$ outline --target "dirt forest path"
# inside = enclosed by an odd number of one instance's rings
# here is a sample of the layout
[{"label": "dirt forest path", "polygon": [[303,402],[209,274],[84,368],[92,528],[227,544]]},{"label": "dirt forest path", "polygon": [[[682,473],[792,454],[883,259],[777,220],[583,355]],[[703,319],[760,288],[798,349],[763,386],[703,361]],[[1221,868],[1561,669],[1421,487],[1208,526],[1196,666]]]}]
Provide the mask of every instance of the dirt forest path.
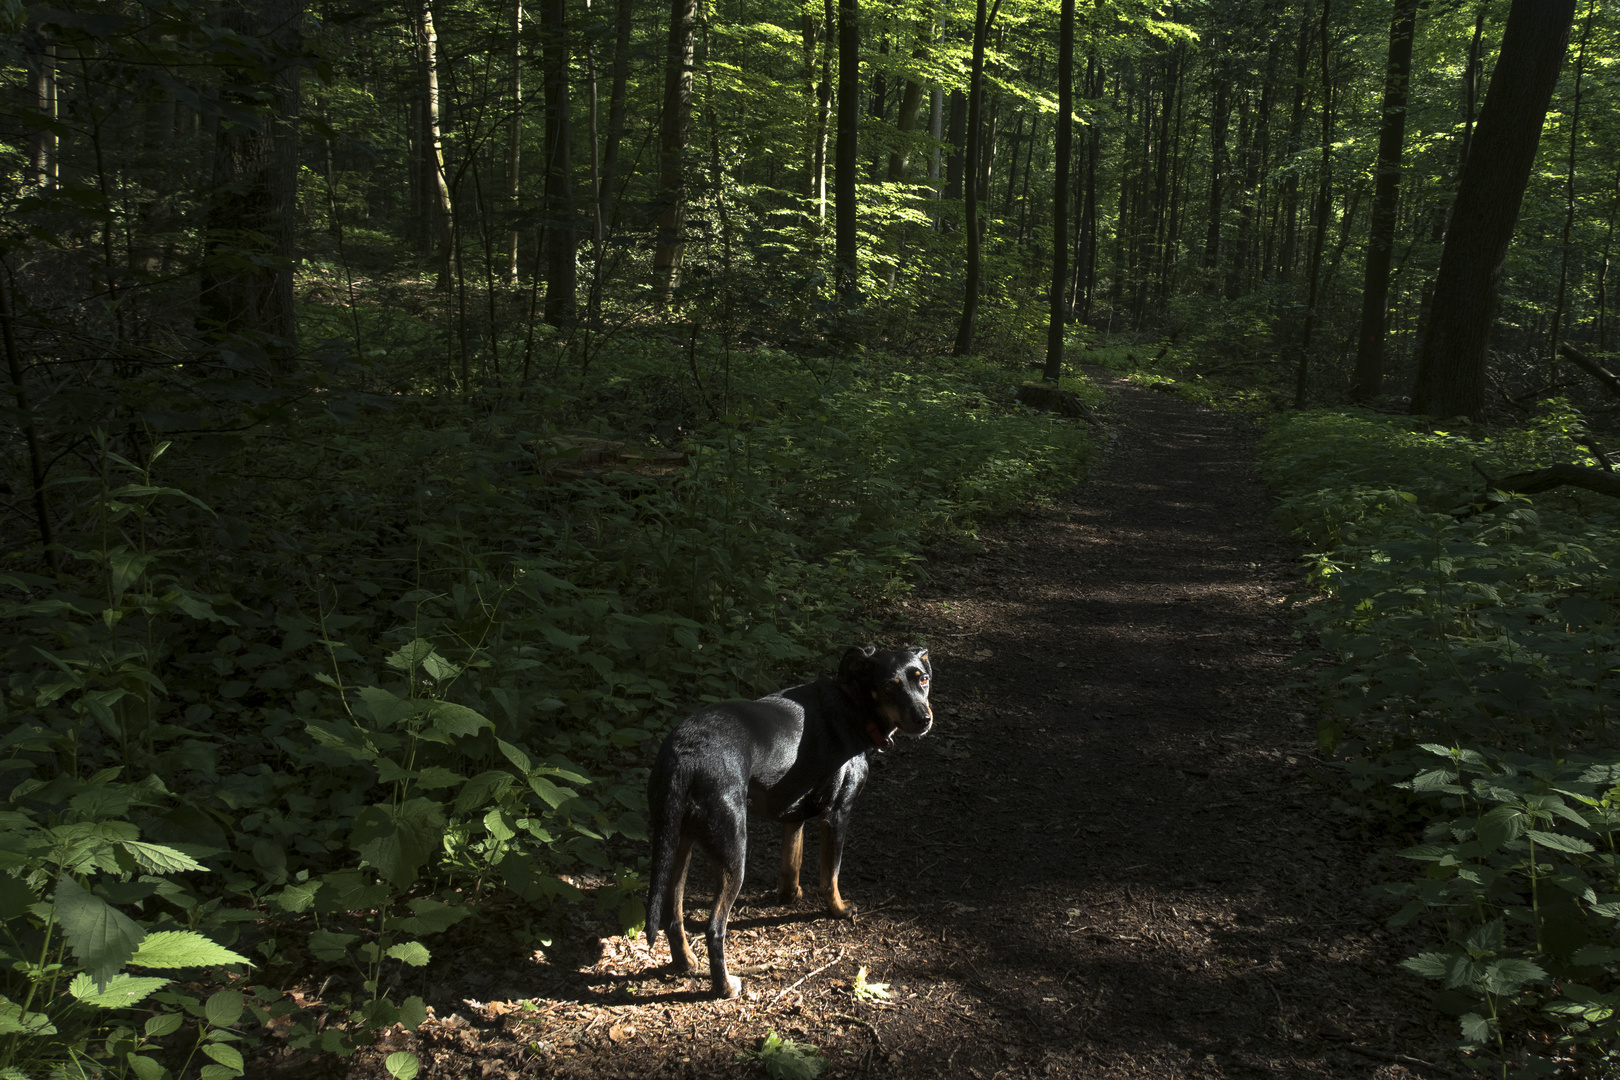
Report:
[{"label": "dirt forest path", "polygon": [[[1253,472],[1254,438],[1246,423],[1100,374],[1110,391],[1112,444],[1091,479],[1055,508],[992,529],[983,556],[940,565],[906,609],[914,632],[929,641],[935,670],[936,733],[885,754],[855,815],[842,892],[862,909],[853,924],[828,921],[810,903],[791,913],[770,904],[780,837],[768,826],[753,829],[745,897],[732,919],[732,960],[748,991],[740,1001],[708,1001],[703,978],[662,975],[642,942],[603,937],[583,953],[560,946],[489,993],[533,1000],[483,1002],[475,991],[457,1016],[431,1020],[416,1044],[427,1076],[740,1077],[759,1073],[734,1055],[757,1047],[767,1030],[822,1048],[829,1077],[1237,1077],[1426,1078],[1460,1074],[1444,1063],[1451,1036],[1396,965],[1404,950],[1381,926],[1386,911],[1362,894],[1376,875],[1376,853],[1348,816],[1330,811],[1303,696],[1286,688],[1296,647],[1284,597],[1298,586],[1297,552],[1267,519],[1271,501]],[[703,916],[712,878],[699,863],[689,890],[689,919]],[[852,993],[858,967],[889,987],[890,1001],[864,1001]]]}]

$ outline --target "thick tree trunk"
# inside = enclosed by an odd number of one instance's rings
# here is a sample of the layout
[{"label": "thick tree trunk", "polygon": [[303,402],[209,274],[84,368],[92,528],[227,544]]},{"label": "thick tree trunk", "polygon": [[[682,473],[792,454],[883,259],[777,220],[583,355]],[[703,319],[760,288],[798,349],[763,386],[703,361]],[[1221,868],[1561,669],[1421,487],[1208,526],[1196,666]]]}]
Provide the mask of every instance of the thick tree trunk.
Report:
[{"label": "thick tree trunk", "polygon": [[858,134],[860,115],[859,0],[838,0],[838,38],[839,84],[835,154],[835,250],[836,288],[841,306],[848,310],[859,303],[857,170],[858,166]]},{"label": "thick tree trunk", "polygon": [[672,0],[666,57],[664,94],[660,130],[660,158],[657,233],[654,256],[654,297],[660,307],[665,306],[679,285],[684,248],[684,215],[686,200],[685,158],[689,142],[695,51],[697,0]]},{"label": "thick tree trunk", "polygon": [[1060,379],[1062,371],[1066,317],[1065,293],[1067,284],[1068,224],[1070,189],[1069,179],[1072,143],[1074,22],[1075,18],[1075,0],[1061,0],[1058,57],[1058,106],[1055,131],[1056,152],[1053,207],[1052,258],[1046,359],[1043,374],[1045,380],[1056,383]]},{"label": "thick tree trunk", "polygon": [[1428,331],[1422,344],[1411,411],[1420,414],[1480,417],[1484,404],[1486,346],[1506,256],[1573,21],[1575,0],[1512,0],[1500,53],[1484,100],[1450,220],[1438,274]]},{"label": "thick tree trunk", "polygon": [[35,114],[42,123],[29,135],[29,175],[32,182],[42,187],[53,187],[56,181],[59,144],[54,125],[58,119],[59,105],[56,72],[57,61],[56,46],[45,38],[43,29],[37,23],[30,27],[29,37],[33,46],[27,55],[28,81],[28,97]]},{"label": "thick tree trunk", "polygon": [[[248,337],[263,347],[277,370],[286,374],[294,365],[298,335],[294,303],[293,272],[296,258],[299,80],[295,61],[273,71],[265,98],[265,80],[238,76],[220,88],[222,101],[256,118],[254,123],[219,124],[216,134],[201,278],[199,327],[214,334]],[[233,2],[222,6],[223,22],[231,31],[276,42],[280,56],[296,56],[300,49],[301,0],[266,0],[255,5]]]},{"label": "thick tree trunk", "polygon": [[1409,77],[1418,0],[1395,0],[1390,36],[1371,217],[1354,376],[1351,391],[1353,398],[1365,402],[1382,392],[1384,340],[1394,236],[1399,198]]}]

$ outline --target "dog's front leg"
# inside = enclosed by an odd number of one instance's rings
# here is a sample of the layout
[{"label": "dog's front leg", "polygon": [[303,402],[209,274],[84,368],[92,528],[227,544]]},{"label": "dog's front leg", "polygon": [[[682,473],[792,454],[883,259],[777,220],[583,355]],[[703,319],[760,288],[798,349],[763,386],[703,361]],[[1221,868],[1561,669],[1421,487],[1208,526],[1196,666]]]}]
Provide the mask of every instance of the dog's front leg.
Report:
[{"label": "dog's front leg", "polygon": [[781,867],[778,898],[781,904],[791,906],[803,898],[800,882],[803,847],[803,823],[784,824]]},{"label": "dog's front leg", "polygon": [[823,816],[820,825],[820,878],[821,896],[828,913],[835,918],[852,918],[856,910],[855,906],[844,901],[839,894],[838,878],[848,817],[846,813]]}]

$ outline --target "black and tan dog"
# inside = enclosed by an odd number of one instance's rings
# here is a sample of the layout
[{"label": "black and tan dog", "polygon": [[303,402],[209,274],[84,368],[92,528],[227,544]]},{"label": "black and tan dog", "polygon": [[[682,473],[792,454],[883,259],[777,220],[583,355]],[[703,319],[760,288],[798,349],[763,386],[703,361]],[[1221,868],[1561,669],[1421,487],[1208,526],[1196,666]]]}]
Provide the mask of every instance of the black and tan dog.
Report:
[{"label": "black and tan dog", "polygon": [[719,884],[706,936],[714,993],[735,998],[742,984],[728,972],[723,949],[728,916],[743,883],[747,842],[746,816],[750,808],[784,824],[784,838],[779,897],[785,905],[799,901],[804,821],[820,819],[820,893],[829,915],[848,919],[855,909],[839,895],[838,877],[846,827],[855,801],[867,780],[870,755],[892,746],[895,730],[921,736],[931,728],[934,717],[928,700],[931,669],[926,651],[908,646],[887,651],[868,645],[847,650],[837,673],[759,699],[711,705],[686,718],[665,740],[649,775],[652,863],[647,909],[648,946],[655,945],[660,928],[668,934],[674,970],[691,970],[695,961],[684,930],[684,887],[692,845],[699,844],[719,866]]}]

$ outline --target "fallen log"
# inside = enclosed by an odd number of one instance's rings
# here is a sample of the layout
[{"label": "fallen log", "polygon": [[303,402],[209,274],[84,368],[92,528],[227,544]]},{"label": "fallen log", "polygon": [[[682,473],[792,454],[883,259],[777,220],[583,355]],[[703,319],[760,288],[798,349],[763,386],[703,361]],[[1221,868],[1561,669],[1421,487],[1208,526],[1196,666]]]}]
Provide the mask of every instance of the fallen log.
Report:
[{"label": "fallen log", "polygon": [[1620,499],[1620,474],[1597,467],[1560,463],[1544,468],[1511,475],[1491,482],[1491,486],[1508,493],[1535,494],[1565,486],[1573,486]]}]

